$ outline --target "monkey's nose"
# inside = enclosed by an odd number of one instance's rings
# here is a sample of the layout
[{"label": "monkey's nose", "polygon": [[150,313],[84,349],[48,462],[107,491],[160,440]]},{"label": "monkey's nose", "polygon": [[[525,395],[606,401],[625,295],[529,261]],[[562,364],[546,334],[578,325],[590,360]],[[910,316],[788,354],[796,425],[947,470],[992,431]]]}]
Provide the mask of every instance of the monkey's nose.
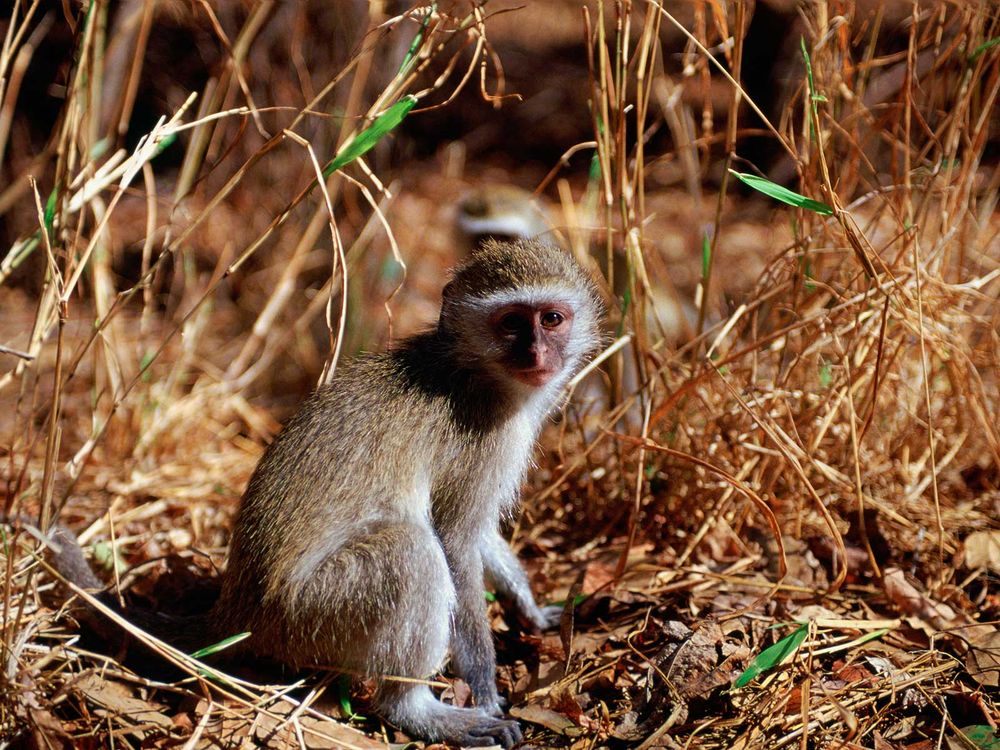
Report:
[{"label": "monkey's nose", "polygon": [[542,341],[535,339],[531,344],[527,351],[534,366],[542,366],[548,358],[549,352],[549,347]]}]

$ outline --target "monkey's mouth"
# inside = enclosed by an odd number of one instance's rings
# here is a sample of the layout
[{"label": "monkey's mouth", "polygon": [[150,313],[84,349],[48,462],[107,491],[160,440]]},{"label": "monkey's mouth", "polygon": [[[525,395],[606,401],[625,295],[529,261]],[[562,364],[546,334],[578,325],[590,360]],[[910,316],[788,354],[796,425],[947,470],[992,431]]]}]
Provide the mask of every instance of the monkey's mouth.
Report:
[{"label": "monkey's mouth", "polygon": [[517,380],[527,385],[534,387],[541,387],[548,383],[556,373],[556,370],[536,367],[537,368],[512,368],[511,374]]}]

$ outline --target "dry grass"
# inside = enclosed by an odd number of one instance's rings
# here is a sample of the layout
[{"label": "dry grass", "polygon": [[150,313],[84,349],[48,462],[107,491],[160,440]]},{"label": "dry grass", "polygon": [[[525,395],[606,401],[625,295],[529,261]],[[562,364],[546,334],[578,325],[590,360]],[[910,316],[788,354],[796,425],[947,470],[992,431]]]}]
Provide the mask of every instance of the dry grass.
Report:
[{"label": "dry grass", "polygon": [[[558,233],[607,282],[614,338],[625,344],[581,384],[562,421],[548,431],[515,536],[543,598],[576,600],[559,633],[531,638],[508,628],[496,608],[502,685],[539,746],[931,748],[992,747],[963,726],[997,726],[1000,552],[1000,219],[996,213],[1000,18],[989,6],[815,3],[787,16],[773,101],[754,101],[742,87],[745,54],[757,49],[748,4],[566,1],[589,44],[575,63],[592,108],[590,144],[557,143],[571,165],[595,155],[589,176],[555,164],[534,165],[561,206]],[[439,207],[459,194],[451,144],[440,161],[403,159],[412,143],[400,132],[325,180],[316,175],[369,121],[412,93],[420,110],[466,106],[459,92],[507,95],[491,22],[516,38],[517,24],[491,6],[443,5],[421,32],[421,10],[391,19],[347,5],[122,2],[116,12],[19,1],[7,19],[0,57],[0,213],[10,248],[0,259],[0,462],[6,487],[5,511],[69,525],[114,582],[160,608],[196,608],[224,563],[228,524],[255,460],[299,398],[342,356],[417,327],[431,315],[452,242]],[[157,677],[146,655],[96,648],[81,632],[36,540],[24,531],[4,535],[3,676],[0,737],[37,747],[214,746],[373,747],[395,736],[372,719],[345,726],[339,685],[330,674],[222,676],[106,614],[181,668],[184,679]],[[834,208],[830,216],[774,203],[742,189],[729,170],[765,175]],[[743,689],[729,688],[757,654],[793,629],[808,623],[798,651]],[[696,303],[688,339],[663,337],[663,300],[689,293]],[[754,137],[771,144],[761,164],[743,158]],[[198,50],[204,69],[178,57],[178,38]],[[447,695],[467,700],[462,684],[448,680]],[[38,72],[42,55],[62,65]],[[517,159],[517,137],[500,145]]]}]

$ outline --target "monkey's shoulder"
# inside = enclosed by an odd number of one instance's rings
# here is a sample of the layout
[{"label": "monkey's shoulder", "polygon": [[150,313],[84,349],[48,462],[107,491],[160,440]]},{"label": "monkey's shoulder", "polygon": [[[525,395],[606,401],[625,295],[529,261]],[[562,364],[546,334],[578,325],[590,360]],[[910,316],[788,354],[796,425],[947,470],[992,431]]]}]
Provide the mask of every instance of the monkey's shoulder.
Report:
[{"label": "monkey's shoulder", "polygon": [[407,346],[379,353],[364,353],[342,364],[330,382],[317,388],[302,406],[303,410],[350,412],[361,411],[383,417],[387,409],[418,409],[441,394],[440,382],[443,377],[436,361],[427,362],[434,354],[420,355],[411,347]]},{"label": "monkey's shoulder", "polygon": [[401,432],[412,432],[418,425],[437,421],[434,414],[446,408],[429,391],[425,383],[432,378],[413,372],[406,359],[393,351],[380,353],[362,354],[342,364],[329,383],[320,386],[302,402],[295,414],[290,418],[276,442],[303,445],[317,441],[328,450],[342,443],[347,447],[375,441],[382,442]]}]

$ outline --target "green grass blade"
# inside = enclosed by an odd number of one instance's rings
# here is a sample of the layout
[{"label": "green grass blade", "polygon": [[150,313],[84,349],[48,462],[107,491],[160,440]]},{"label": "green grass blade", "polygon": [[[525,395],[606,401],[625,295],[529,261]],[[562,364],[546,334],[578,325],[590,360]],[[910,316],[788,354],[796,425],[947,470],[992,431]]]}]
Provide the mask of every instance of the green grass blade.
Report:
[{"label": "green grass blade", "polygon": [[830,363],[828,362],[821,356],[821,362],[819,370],[819,381],[822,388],[828,388],[832,381],[832,368]]},{"label": "green grass blade", "polygon": [[249,637],[252,633],[248,631],[237,634],[226,638],[221,641],[198,650],[189,655],[193,658],[198,659],[211,655],[227,648],[232,645]]},{"label": "green grass blade", "polygon": [[423,19],[417,33],[414,38],[397,72],[397,77],[409,69],[408,67],[414,57],[422,42],[431,19],[437,12],[437,2],[432,2]]},{"label": "green grass blade", "polygon": [[354,721],[365,721],[366,717],[358,714],[353,711],[350,698],[350,692],[351,678],[346,675],[340,675],[337,679],[338,699],[341,709],[347,719]]},{"label": "green grass blade", "polygon": [[702,246],[702,277],[703,279],[707,278],[711,264],[711,241],[708,232],[703,233]]},{"label": "green grass blade", "polygon": [[813,73],[810,56],[805,43],[804,37],[800,36],[800,47],[804,60],[806,69],[809,91],[811,97],[815,95],[815,89]]},{"label": "green grass blade", "polygon": [[44,225],[50,240],[53,236],[53,231],[55,215],[57,210],[58,202],[58,189],[56,186],[50,193],[47,199],[44,211],[43,218]]},{"label": "green grass blade", "polygon": [[979,57],[987,51],[992,48],[1000,45],[1000,37],[995,37],[977,46],[967,58],[970,63],[975,61]]},{"label": "green grass blade", "polygon": [[743,688],[759,675],[782,663],[787,657],[795,652],[805,639],[808,633],[808,625],[803,624],[792,633],[760,653],[734,683],[734,688]]},{"label": "green grass blade", "polygon": [[746,185],[776,200],[793,206],[810,210],[823,215],[829,215],[833,213],[833,209],[828,205],[804,196],[761,177],[729,170],[730,172]]},{"label": "green grass blade", "polygon": [[400,124],[417,102],[416,96],[408,95],[393,105],[375,120],[369,127],[362,131],[351,141],[341,151],[323,170],[323,174],[326,178],[335,171],[347,165],[373,148],[381,138]]},{"label": "green grass blade", "polygon": [[[575,608],[591,597],[591,594],[576,594],[572,601],[572,607]],[[566,599],[556,600],[546,603],[551,606],[565,607]]]}]

